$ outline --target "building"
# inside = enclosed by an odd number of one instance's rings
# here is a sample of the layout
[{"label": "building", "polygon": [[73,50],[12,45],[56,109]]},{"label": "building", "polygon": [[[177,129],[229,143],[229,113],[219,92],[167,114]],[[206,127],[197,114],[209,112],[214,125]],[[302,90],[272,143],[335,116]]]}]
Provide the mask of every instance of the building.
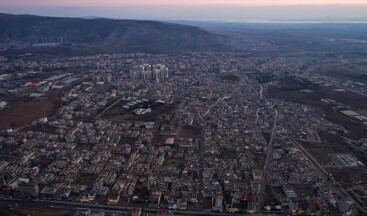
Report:
[{"label": "building", "polygon": [[0,109],[6,108],[5,107],[9,104],[7,102],[3,101],[1,101],[0,104]]},{"label": "building", "polygon": [[223,199],[224,199],[223,195],[216,195],[212,197],[213,206],[212,207],[212,211],[222,212],[223,210]]},{"label": "building", "polygon": [[276,160],[280,160],[281,158],[281,152],[278,150],[274,150],[273,153],[273,159]]},{"label": "building", "polygon": [[168,68],[164,65],[160,64],[154,65],[145,64],[137,66],[136,66],[132,68],[129,72],[130,78],[136,80],[154,80],[158,81],[164,79],[168,77]]},{"label": "building", "polygon": [[168,68],[161,64],[156,64],[158,65],[153,65],[153,79],[157,81],[162,80],[166,78],[168,78]]},{"label": "building", "polygon": [[135,216],[140,216],[142,213],[142,209],[140,208],[136,208],[132,209],[132,213],[131,211],[132,214],[130,215]]},{"label": "building", "polygon": [[0,161],[0,171],[4,170],[9,164],[7,161]]},{"label": "building", "polygon": [[33,195],[37,195],[39,192],[39,187],[37,183],[23,183],[18,185],[18,191],[22,194]]}]

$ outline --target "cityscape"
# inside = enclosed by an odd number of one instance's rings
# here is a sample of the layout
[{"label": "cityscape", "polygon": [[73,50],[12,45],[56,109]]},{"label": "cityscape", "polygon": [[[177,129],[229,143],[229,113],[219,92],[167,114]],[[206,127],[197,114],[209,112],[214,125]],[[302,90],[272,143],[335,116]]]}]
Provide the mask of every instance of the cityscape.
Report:
[{"label": "cityscape", "polygon": [[[24,19],[23,15],[0,15],[0,37],[0,215],[64,215],[114,215],[171,215],[260,215],[359,216],[367,215],[367,29],[365,24],[318,24],[294,25],[248,24],[244,26],[194,22],[198,27],[189,27],[179,24],[166,24],[143,21],[127,21],[127,28],[148,28],[151,33],[145,39],[144,32],[130,32],[122,37],[122,42],[113,42],[122,29],[113,31],[104,42],[93,41],[102,36],[90,33],[83,42],[75,33],[46,30],[57,33],[38,38],[36,33],[24,39],[11,39],[15,30],[11,27],[7,30],[3,20]],[[96,22],[104,31],[117,20],[99,19],[31,17],[25,19],[45,19],[41,23],[56,23],[57,28],[65,28],[58,21],[71,23]],[[179,32],[164,36],[165,42],[157,42],[160,27]]]}]

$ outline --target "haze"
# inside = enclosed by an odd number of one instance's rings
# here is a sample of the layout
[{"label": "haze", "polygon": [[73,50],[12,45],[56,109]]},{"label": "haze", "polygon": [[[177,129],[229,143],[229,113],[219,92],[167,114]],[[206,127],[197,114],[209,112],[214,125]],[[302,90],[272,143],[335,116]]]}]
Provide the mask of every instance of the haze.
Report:
[{"label": "haze", "polygon": [[0,0],[1,12],[5,13],[24,14],[31,14],[53,16],[62,16],[79,17],[96,16],[112,18],[133,19],[176,20],[178,19],[193,20],[239,21],[290,20],[334,20],[338,21],[345,20],[366,20],[367,0],[352,0],[348,1],[342,0],[245,0],[205,0],[201,1],[191,0],[176,1],[164,0],[107,0],[103,1],[97,0],[31,0],[14,0],[10,1],[6,0]]}]

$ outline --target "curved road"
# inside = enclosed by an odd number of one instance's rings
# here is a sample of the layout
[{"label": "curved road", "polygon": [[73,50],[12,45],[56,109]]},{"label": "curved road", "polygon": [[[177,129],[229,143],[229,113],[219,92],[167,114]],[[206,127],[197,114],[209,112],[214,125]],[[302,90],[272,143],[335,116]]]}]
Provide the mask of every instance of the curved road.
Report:
[{"label": "curved road", "polygon": [[209,107],[205,114],[202,116],[204,117],[209,114],[210,110],[215,106],[216,106],[216,104],[223,98],[219,98],[213,105]]}]

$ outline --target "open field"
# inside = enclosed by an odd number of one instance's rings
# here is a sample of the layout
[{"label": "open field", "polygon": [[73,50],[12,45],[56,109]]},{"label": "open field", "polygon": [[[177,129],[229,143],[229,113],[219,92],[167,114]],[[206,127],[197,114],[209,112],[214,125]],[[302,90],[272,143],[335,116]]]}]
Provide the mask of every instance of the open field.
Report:
[{"label": "open field", "polygon": [[[284,99],[290,101],[316,107],[321,108],[325,114],[326,119],[332,122],[340,125],[344,127],[352,133],[345,135],[352,139],[359,139],[364,137],[367,138],[367,134],[366,127],[361,123],[355,121],[340,113],[335,108],[336,105],[326,103],[321,100],[324,99],[331,99],[337,102],[346,105],[351,106],[352,109],[359,110],[363,110],[367,109],[367,97],[348,91],[344,92],[337,92],[333,89],[328,87],[318,87],[308,83],[302,84],[304,83],[288,84],[289,81],[281,84],[281,87],[271,87],[268,92],[271,96]],[[310,89],[314,92],[306,93],[300,92],[301,89]]]},{"label": "open field", "polygon": [[331,163],[333,159],[331,154],[336,153],[349,152],[349,146],[345,143],[336,142],[336,143],[323,142],[321,143],[315,143],[303,142],[302,145],[321,165],[333,165],[329,163]]},{"label": "open field", "polygon": [[29,124],[36,120],[40,119],[40,118],[53,115],[55,109],[61,102],[60,97],[56,95],[50,95],[46,100],[36,101],[37,100],[23,99],[18,101],[13,105],[10,108],[0,111],[0,130],[11,128],[19,128]]},{"label": "open field", "polygon": [[348,187],[353,185],[353,181],[354,182],[362,181],[366,183],[367,175],[367,171],[366,167],[350,167],[346,168],[340,168],[342,169],[336,168],[329,168],[327,169],[333,176],[335,180],[340,182],[341,185],[346,186]]},{"label": "open field", "polygon": [[357,148],[359,147],[351,147],[344,138],[340,137],[339,135],[326,132],[319,132],[320,137],[323,143],[318,143],[302,142],[302,146],[312,155],[316,158],[321,165],[326,165],[333,166],[336,164],[331,164],[334,158],[333,153],[348,153],[357,157],[357,159],[367,165],[367,154],[362,151]]}]

